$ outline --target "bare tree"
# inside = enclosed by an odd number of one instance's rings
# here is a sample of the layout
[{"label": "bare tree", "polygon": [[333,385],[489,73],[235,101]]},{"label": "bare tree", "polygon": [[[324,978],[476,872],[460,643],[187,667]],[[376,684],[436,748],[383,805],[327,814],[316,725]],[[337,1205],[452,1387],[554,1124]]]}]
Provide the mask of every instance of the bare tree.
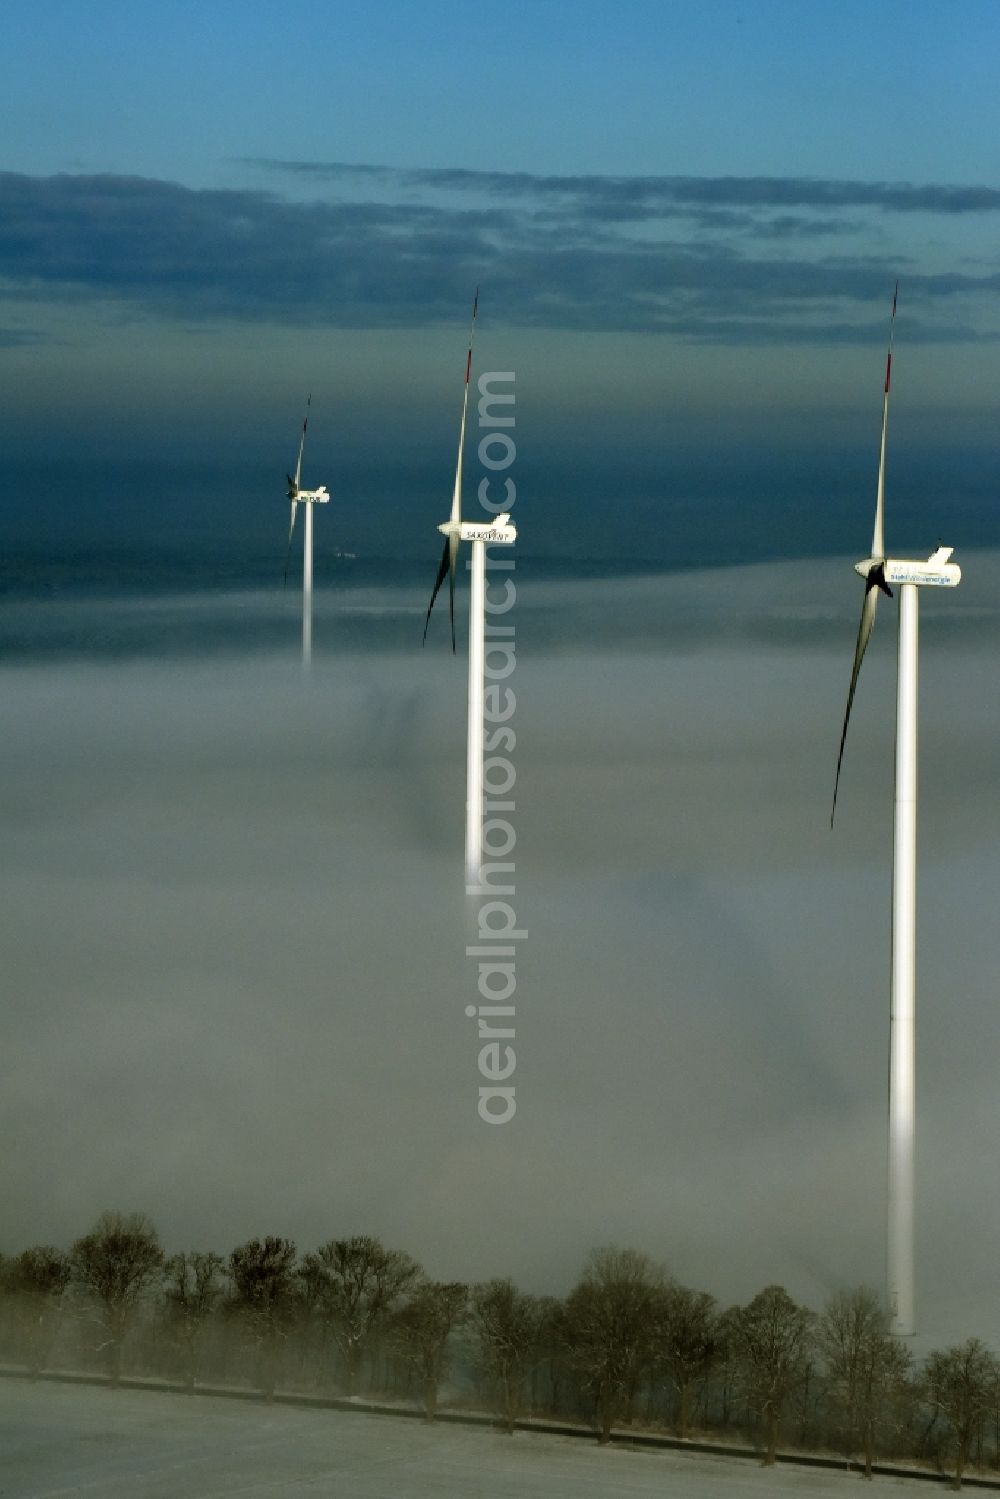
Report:
[{"label": "bare tree", "polygon": [[891,1336],[889,1315],[874,1290],[863,1287],[837,1293],[829,1299],[817,1324],[817,1342],[826,1367],[829,1396],[843,1419],[848,1451],[862,1450],[865,1478],[871,1479],[877,1439],[887,1417],[900,1407],[907,1391],[912,1360],[908,1351]]},{"label": "bare tree", "polygon": [[975,1441],[993,1405],[1000,1367],[994,1355],[977,1339],[973,1338],[963,1344],[932,1353],[928,1358],[924,1372],[928,1398],[936,1413],[944,1418],[955,1445],[955,1474],[952,1486],[959,1489]]},{"label": "bare tree", "polygon": [[230,1255],[228,1268],[233,1288],[230,1306],[247,1331],[255,1357],[257,1386],[268,1399],[272,1398],[276,1384],[279,1349],[294,1311],[296,1288],[296,1247],[291,1241],[270,1236],[262,1240],[254,1239],[234,1249]]},{"label": "bare tree", "polygon": [[48,1246],[35,1246],[21,1252],[5,1265],[5,1282],[14,1299],[29,1371],[34,1377],[44,1368],[57,1334],[64,1305],[64,1294],[72,1273],[69,1259],[61,1250]]},{"label": "bare tree", "polygon": [[678,1404],[676,1427],[677,1435],[685,1439],[689,1435],[691,1396],[695,1386],[707,1379],[721,1356],[721,1339],[719,1311],[714,1298],[709,1294],[674,1284],[667,1289],[662,1301],[662,1310],[656,1335],[656,1360],[665,1369],[677,1392]]},{"label": "bare tree", "polygon": [[449,1336],[465,1318],[468,1294],[467,1287],[459,1283],[445,1283],[423,1280],[412,1289],[405,1303],[394,1312],[390,1328],[393,1345],[398,1353],[417,1373],[422,1385],[425,1416],[428,1421],[434,1420],[440,1384],[447,1370]]},{"label": "bare tree", "polygon": [[748,1400],[764,1424],[766,1445],[764,1465],[774,1465],[782,1415],[791,1394],[808,1366],[814,1314],[796,1304],[782,1287],[772,1286],[762,1291],[744,1308],[738,1309],[732,1317],[731,1330]]},{"label": "bare tree", "polygon": [[580,1281],[566,1300],[563,1323],[568,1359],[594,1401],[600,1442],[608,1442],[614,1422],[629,1417],[638,1382],[652,1360],[655,1327],[666,1285],[665,1273],[644,1254],[636,1250],[608,1248],[592,1252]]},{"label": "bare tree", "polygon": [[[564,1386],[567,1341],[564,1332],[565,1305],[562,1301],[552,1296],[538,1297],[541,1314],[538,1343],[538,1356],[531,1375],[531,1409],[536,1412],[541,1408],[550,1411],[559,1409]],[[545,1395],[543,1400],[539,1386],[544,1377]]]},{"label": "bare tree", "polygon": [[300,1378],[304,1377],[307,1365],[310,1371],[312,1384],[319,1384],[326,1364],[328,1327],[323,1306],[326,1283],[326,1273],[316,1255],[307,1254],[302,1259],[297,1274],[297,1373]]},{"label": "bare tree", "polygon": [[319,1303],[343,1358],[348,1394],[357,1392],[363,1357],[375,1344],[393,1308],[420,1275],[419,1265],[405,1252],[386,1249],[375,1237],[357,1236],[346,1240],[332,1240],[320,1247],[316,1254],[306,1256],[303,1269],[319,1288]]},{"label": "bare tree", "polygon": [[549,1312],[548,1304],[541,1299],[519,1291],[509,1279],[498,1279],[473,1287],[470,1322],[476,1339],[479,1363],[494,1390],[497,1404],[507,1432],[512,1434],[521,1409],[525,1382],[537,1358],[543,1323]]},{"label": "bare tree", "polygon": [[740,1373],[734,1331],[735,1319],[739,1311],[739,1307],[729,1307],[719,1312],[717,1323],[717,1360],[708,1382],[707,1405],[713,1422],[727,1428],[735,1421],[734,1408],[740,1385]]},{"label": "bare tree", "polygon": [[92,1231],[74,1243],[70,1256],[73,1276],[78,1285],[92,1297],[97,1308],[107,1350],[111,1380],[116,1385],[120,1382],[124,1339],[142,1294],[162,1264],[163,1256],[155,1229],[143,1213],[123,1214],[109,1210],[102,1214]]},{"label": "bare tree", "polygon": [[174,1254],[166,1263],[163,1270],[165,1306],[168,1324],[181,1351],[185,1379],[189,1390],[194,1390],[200,1367],[200,1346],[205,1325],[220,1300],[223,1291],[222,1274],[224,1263],[220,1256],[211,1251]]}]

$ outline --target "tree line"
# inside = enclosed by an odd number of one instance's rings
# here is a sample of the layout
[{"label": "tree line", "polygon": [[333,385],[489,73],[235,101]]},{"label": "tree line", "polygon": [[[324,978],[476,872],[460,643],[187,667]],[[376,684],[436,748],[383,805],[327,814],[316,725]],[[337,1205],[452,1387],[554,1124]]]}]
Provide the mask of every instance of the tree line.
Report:
[{"label": "tree line", "polygon": [[0,1356],[35,1375],[50,1367],[103,1369],[116,1384],[124,1374],[158,1375],[184,1384],[249,1385],[268,1398],[281,1389],[419,1403],[431,1421],[443,1392],[451,1405],[492,1409],[509,1433],[525,1415],[590,1421],[602,1442],[617,1428],[635,1426],[755,1440],[765,1463],[774,1463],[779,1445],[830,1451],[858,1460],[869,1478],[877,1457],[950,1463],[956,1488],[969,1464],[1000,1466],[1000,1363],[978,1339],[931,1353],[918,1369],[906,1347],[893,1337],[878,1295],[866,1288],[837,1292],[818,1313],[795,1302],[781,1286],[768,1286],[743,1306],[722,1308],[711,1294],[682,1285],[648,1255],[632,1249],[595,1249],[570,1293],[563,1299],[524,1293],[507,1278],[472,1284],[435,1281],[407,1254],[368,1236],[333,1239],[302,1255],[288,1238],[253,1238],[224,1256],[208,1250],[165,1255],[153,1226],[143,1214],[107,1212],[67,1251],[39,1245],[0,1260]]}]

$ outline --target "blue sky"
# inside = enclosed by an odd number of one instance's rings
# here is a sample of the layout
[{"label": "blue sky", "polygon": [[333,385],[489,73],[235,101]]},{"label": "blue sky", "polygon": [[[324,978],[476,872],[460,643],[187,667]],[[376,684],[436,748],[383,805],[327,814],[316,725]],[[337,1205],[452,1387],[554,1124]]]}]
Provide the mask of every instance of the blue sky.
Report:
[{"label": "blue sky", "polygon": [[994,169],[997,110],[994,67],[1000,22],[991,0],[868,4],[847,0],[828,12],[790,0],[711,0],[705,3],[577,3],[549,0],[476,8],[454,3],[344,5],[333,3],[165,3],[151,11],[124,2],[55,0],[43,9],[14,0],[5,9],[5,91],[13,124],[7,163],[15,171],[129,171],[208,187],[231,182],[226,158],[263,155],[539,172],[770,174],[983,183]]},{"label": "blue sky", "polygon": [[[149,12],[127,4],[55,2],[41,12],[17,0],[8,9],[0,81],[7,104],[0,181],[0,351],[10,390],[1,422],[9,515],[29,465],[176,464],[231,476],[224,516],[248,501],[264,525],[271,467],[285,468],[305,388],[315,390],[312,459],[344,480],[346,544],[375,545],[374,504],[394,525],[402,486],[427,499],[443,484],[471,286],[483,283],[478,365],[517,369],[527,473],[560,506],[582,473],[588,504],[613,485],[651,505],[656,492],[724,488],[737,452],[757,488],[780,488],[793,468],[815,494],[869,482],[889,297],[896,274],[902,278],[893,449],[921,475],[978,467],[976,505],[983,512],[1000,331],[998,107],[992,69],[1000,33],[995,4],[839,4],[834,12],[795,3],[568,4],[553,0],[478,10],[452,4],[165,4]],[[67,524],[101,519],[51,477]],[[198,525],[214,512],[199,505],[184,515]]]}]

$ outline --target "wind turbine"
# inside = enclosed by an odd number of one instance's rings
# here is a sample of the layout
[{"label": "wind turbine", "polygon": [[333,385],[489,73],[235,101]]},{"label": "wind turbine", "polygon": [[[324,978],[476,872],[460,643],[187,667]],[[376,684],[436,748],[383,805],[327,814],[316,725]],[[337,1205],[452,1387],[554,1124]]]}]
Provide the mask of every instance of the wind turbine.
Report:
[{"label": "wind turbine", "polygon": [[461,518],[462,473],[473,343],[478,307],[478,287],[473,306],[465,374],[456,471],[449,520],[436,528],[445,538],[441,559],[425,620],[423,639],[425,643],[431,613],[446,576],[449,580],[449,605],[453,653],[456,649],[455,620],[455,577],[460,541],[471,542],[469,636],[466,826],[465,863],[467,884],[478,883],[482,859],[484,676],[485,666],[485,548],[487,544],[513,545],[517,534],[508,513],[498,514],[492,523],[465,522]]},{"label": "wind turbine", "polygon": [[886,557],[883,534],[885,459],[894,324],[899,282],[893,296],[885,379],[875,519],[871,555],[854,566],[866,583],[838,759],[831,818],[833,824],[847,729],[862,661],[874,626],[879,590],[892,598],[892,583],[899,587],[890,1003],[888,1149],[887,1299],[894,1333],[903,1337],[915,1332],[914,1244],[916,849],[917,769],[918,587],[956,587],[961,580],[961,568],[949,561],[953,548],[939,547],[927,560],[904,560]]},{"label": "wind turbine", "polygon": [[291,508],[289,533],[284,576],[286,583],[297,510],[299,503],[305,505],[303,565],[302,665],[304,669],[310,668],[312,648],[313,525],[313,504],[329,503],[329,495],[325,485],[312,490],[300,488],[302,461],[311,401],[311,393],[307,399],[294,478],[286,474],[288,487],[287,492]]}]

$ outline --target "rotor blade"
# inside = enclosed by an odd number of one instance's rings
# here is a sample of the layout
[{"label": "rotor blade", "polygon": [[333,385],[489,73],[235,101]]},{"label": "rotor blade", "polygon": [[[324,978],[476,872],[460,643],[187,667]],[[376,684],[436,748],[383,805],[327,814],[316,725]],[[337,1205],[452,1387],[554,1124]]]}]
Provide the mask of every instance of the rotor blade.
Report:
[{"label": "rotor blade", "polygon": [[890,319],[890,326],[885,378],[876,508],[874,531],[871,556],[882,559],[885,555],[884,544],[884,487],[888,409],[891,381],[891,371],[895,315],[898,295],[898,280],[896,281]]},{"label": "rotor blade", "polygon": [[866,584],[847,704],[839,749],[830,824],[832,829],[834,820],[839,782],[849,721],[862,662],[874,625],[879,587],[874,577],[870,574]]},{"label": "rotor blade", "polygon": [[311,392],[307,399],[305,416],[302,429],[294,480],[295,487],[298,488],[300,484],[302,460],[308,422],[309,409],[311,404]]},{"label": "rotor blade", "polygon": [[478,309],[478,301],[479,289],[477,285],[472,313],[466,366],[456,472],[450,519],[455,523],[461,520],[461,500],[462,472],[469,386],[471,371],[473,343]]},{"label": "rotor blade", "polygon": [[423,636],[423,644],[426,639],[430,616],[437,596],[451,565],[451,537],[446,537],[441,560],[426,615]]},{"label": "rotor blade", "polygon": [[284,572],[283,586],[287,586],[287,581],[293,535],[295,524],[297,508],[297,502],[294,498],[291,502],[291,510],[290,525]]}]

